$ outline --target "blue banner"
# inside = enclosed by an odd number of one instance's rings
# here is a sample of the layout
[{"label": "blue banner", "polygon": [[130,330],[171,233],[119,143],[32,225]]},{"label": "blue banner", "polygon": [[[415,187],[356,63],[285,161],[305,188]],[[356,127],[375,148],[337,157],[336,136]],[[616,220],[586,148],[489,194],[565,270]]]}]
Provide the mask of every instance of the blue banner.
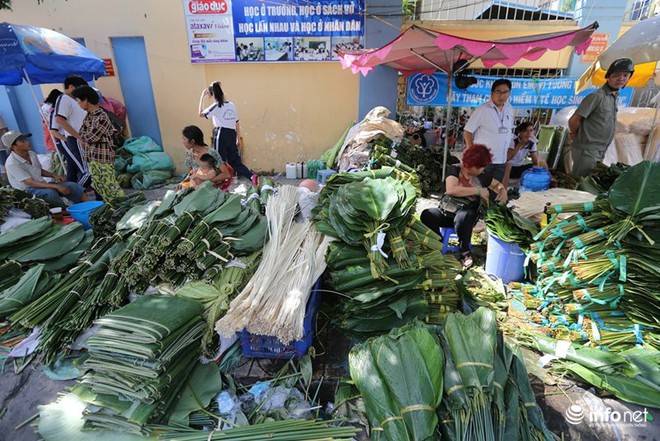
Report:
[{"label": "blue banner", "polygon": [[[513,107],[524,108],[558,109],[573,105],[579,105],[583,98],[598,87],[592,87],[575,96],[574,89],[576,78],[565,77],[553,79],[532,79],[508,78],[512,83],[510,102]],[[438,106],[443,107],[447,105],[447,76],[443,73],[436,73],[430,77],[419,73],[408,77],[406,100],[408,106]],[[452,92],[452,107],[477,107],[490,99],[492,83],[501,77],[481,76],[474,76],[477,80],[476,84],[472,85],[466,90],[460,90],[454,85]],[[619,92],[618,101],[619,106],[626,106],[630,104],[633,92],[631,88],[625,88]]]},{"label": "blue banner", "polygon": [[189,40],[191,63],[239,62],[332,61],[338,60],[337,50],[355,50],[363,48],[365,17],[364,0],[284,0],[275,2],[266,0],[183,0]]}]

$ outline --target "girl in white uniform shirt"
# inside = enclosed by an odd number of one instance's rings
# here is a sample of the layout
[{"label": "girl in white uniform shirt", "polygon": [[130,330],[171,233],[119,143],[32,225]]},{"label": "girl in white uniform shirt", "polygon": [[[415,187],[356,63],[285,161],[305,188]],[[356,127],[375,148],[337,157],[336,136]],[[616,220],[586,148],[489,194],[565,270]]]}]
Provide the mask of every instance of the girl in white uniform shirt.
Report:
[{"label": "girl in white uniform shirt", "polygon": [[[199,115],[205,118],[212,118],[214,126],[213,139],[213,147],[220,155],[223,160],[228,163],[240,175],[252,180],[253,184],[256,185],[257,177],[249,168],[242,163],[238,149],[241,144],[240,127],[236,108],[234,104],[230,101],[225,100],[224,93],[219,82],[215,81],[209,86],[202,91],[199,104]],[[203,108],[205,98],[213,97],[215,102],[207,108]]]}]

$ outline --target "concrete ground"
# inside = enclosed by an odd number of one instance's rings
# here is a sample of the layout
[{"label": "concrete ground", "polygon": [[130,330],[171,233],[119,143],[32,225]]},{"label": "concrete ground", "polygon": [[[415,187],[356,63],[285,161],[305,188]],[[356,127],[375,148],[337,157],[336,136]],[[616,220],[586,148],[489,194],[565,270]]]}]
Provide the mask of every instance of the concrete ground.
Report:
[{"label": "concrete ground", "polygon": [[[660,440],[660,409],[645,409],[610,398],[601,399],[590,390],[571,382],[559,384],[552,380],[541,370],[535,370],[531,377],[538,404],[542,408],[549,428],[564,440],[597,441],[649,441]],[[0,377],[0,441],[34,441],[40,439],[28,422],[38,413],[38,406],[56,401],[58,393],[65,391],[74,384],[74,380],[64,381],[53,381],[43,373],[43,368],[37,360],[33,360],[21,373],[15,374],[11,363],[7,363]],[[333,400],[337,378],[349,375],[346,355],[354,342],[331,323],[329,305],[332,301],[332,297],[324,297],[322,309],[317,322],[317,332],[313,343],[317,355],[314,359],[314,379],[321,384],[319,396],[323,404]],[[282,366],[282,361],[242,359],[241,365],[233,371],[237,379],[246,384],[259,380],[271,378]],[[606,415],[641,415],[646,410],[651,416],[649,421],[634,422],[608,421],[616,419]],[[171,186],[144,192],[149,199],[160,199]],[[421,199],[418,204],[418,211],[429,206],[437,206],[437,199]],[[232,187],[232,191],[244,191],[249,183],[244,179],[239,179]],[[300,181],[278,178],[277,182],[295,185]],[[554,383],[547,385],[539,377]],[[535,363],[535,356],[530,355],[531,363]],[[485,254],[483,250],[478,250],[479,255]],[[22,428],[15,430],[22,423]]]}]

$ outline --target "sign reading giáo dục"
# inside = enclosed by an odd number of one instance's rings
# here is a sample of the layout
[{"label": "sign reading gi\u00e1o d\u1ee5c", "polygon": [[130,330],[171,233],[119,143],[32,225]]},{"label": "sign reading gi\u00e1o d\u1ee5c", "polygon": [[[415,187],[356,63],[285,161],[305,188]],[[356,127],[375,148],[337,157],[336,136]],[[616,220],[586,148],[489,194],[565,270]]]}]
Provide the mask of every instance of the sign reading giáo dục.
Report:
[{"label": "sign reading gi\u00e1o d\u1ee5c", "polygon": [[337,49],[352,50],[363,48],[364,30],[364,0],[183,0],[190,52],[191,63],[333,61],[338,60]]}]

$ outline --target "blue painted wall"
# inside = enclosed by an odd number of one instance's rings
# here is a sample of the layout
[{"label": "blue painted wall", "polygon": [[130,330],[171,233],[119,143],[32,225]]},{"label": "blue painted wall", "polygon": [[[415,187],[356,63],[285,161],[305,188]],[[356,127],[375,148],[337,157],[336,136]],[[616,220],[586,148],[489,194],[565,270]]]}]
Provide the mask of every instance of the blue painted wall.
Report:
[{"label": "blue painted wall", "polygon": [[0,87],[0,112],[9,130],[17,130],[23,133],[32,133],[30,140],[33,150],[37,153],[46,153],[43,135],[43,130],[41,122],[40,107],[43,97],[39,86],[32,86],[37,98],[36,102],[28,84],[25,82],[19,86],[12,86]]},{"label": "blue painted wall", "polygon": [[[398,90],[397,86],[398,72],[390,67],[378,66],[365,77],[361,76],[359,84],[359,100],[358,111],[360,120],[372,109],[377,106],[383,106],[391,110],[390,118],[395,119]],[[401,10],[401,0],[366,0],[366,7],[370,15],[366,17],[365,32],[365,47],[370,49],[380,47],[390,42],[399,35],[402,23]],[[372,15],[379,18],[371,18]]]},{"label": "blue painted wall", "polygon": [[118,74],[125,102],[130,129],[132,137],[149,136],[158,144],[162,146],[162,139],[156,109],[144,37],[113,37],[111,40]]}]

